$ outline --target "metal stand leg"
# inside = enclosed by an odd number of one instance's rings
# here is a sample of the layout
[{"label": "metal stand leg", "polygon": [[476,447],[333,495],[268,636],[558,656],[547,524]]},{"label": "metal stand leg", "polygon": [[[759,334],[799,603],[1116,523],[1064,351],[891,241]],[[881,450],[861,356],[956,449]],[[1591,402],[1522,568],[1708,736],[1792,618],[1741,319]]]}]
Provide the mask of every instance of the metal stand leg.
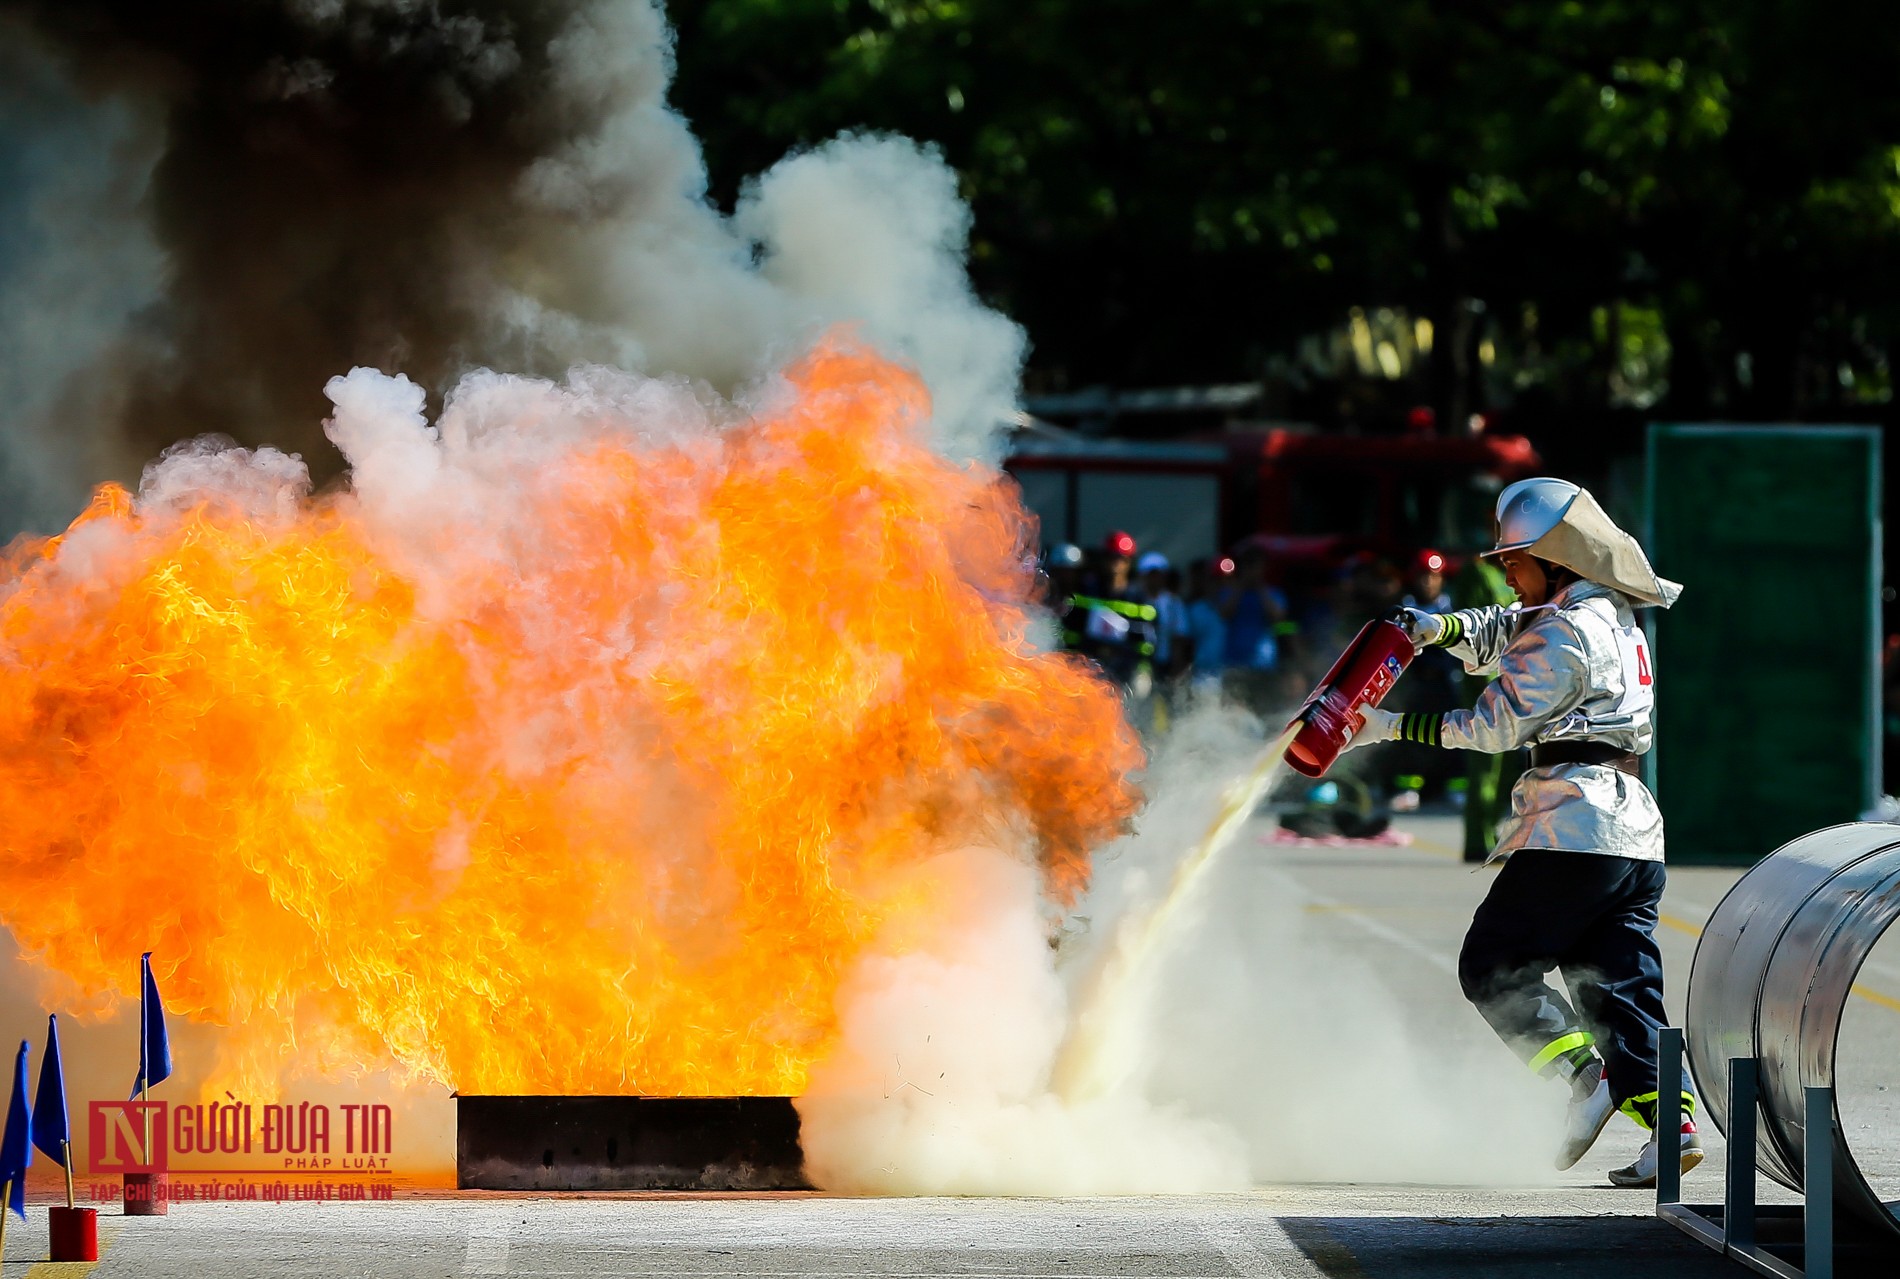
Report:
[{"label": "metal stand leg", "polygon": [[[1718,1228],[1713,1207],[1694,1207],[1680,1203],[1680,1159],[1671,1145],[1665,1158],[1663,1136],[1679,1134],[1683,1044],[1680,1030],[1665,1027],[1659,1040],[1657,1128],[1658,1143],[1657,1216],[1719,1253],[1770,1279],[1834,1279],[1834,1094],[1831,1088],[1805,1089],[1803,1172],[1804,1206],[1800,1209],[1779,1205],[1759,1206],[1755,1200],[1758,1156],[1760,1065],[1755,1057],[1735,1058],[1728,1062],[1727,1179]],[[1790,1221],[1797,1213],[1804,1223],[1801,1267],[1776,1252],[1785,1244],[1758,1245],[1758,1219],[1765,1217]]]},{"label": "metal stand leg", "polygon": [[1657,1204],[1681,1203],[1681,1159],[1665,1157],[1669,1152],[1662,1135],[1679,1132],[1681,1125],[1681,1102],[1683,1067],[1683,1031],[1676,1027],[1665,1027],[1660,1031],[1658,1061],[1658,1099],[1656,1111],[1655,1133],[1658,1141]]},{"label": "metal stand leg", "polygon": [[1730,1249],[1750,1251],[1755,1245],[1755,1183],[1757,1167],[1758,1063],[1755,1058],[1736,1058],[1729,1061],[1729,1131],[1726,1138],[1728,1155],[1724,1239]]},{"label": "metal stand leg", "polygon": [[1807,1279],[1833,1279],[1833,1220],[1834,1098],[1832,1088],[1807,1087],[1804,1100],[1803,1184],[1804,1190],[1804,1239],[1803,1272]]}]

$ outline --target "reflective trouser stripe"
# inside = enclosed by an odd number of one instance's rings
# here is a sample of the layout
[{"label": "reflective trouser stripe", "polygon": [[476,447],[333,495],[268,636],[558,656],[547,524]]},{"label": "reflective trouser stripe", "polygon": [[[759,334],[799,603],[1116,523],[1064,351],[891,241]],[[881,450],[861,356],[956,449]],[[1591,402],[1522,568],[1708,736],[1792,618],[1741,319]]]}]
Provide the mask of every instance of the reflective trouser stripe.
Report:
[{"label": "reflective trouser stripe", "polygon": [[1560,1056],[1577,1048],[1590,1046],[1594,1041],[1591,1034],[1581,1031],[1573,1031],[1554,1040],[1532,1058],[1528,1064],[1533,1071],[1540,1071]]},{"label": "reflective trouser stripe", "polygon": [[[1653,1129],[1655,1107],[1660,1095],[1653,1091],[1626,1099],[1619,1109],[1646,1129]],[[1682,1102],[1682,1114],[1685,1119],[1693,1119],[1696,1097],[1691,1091],[1684,1089],[1681,1094]]]}]

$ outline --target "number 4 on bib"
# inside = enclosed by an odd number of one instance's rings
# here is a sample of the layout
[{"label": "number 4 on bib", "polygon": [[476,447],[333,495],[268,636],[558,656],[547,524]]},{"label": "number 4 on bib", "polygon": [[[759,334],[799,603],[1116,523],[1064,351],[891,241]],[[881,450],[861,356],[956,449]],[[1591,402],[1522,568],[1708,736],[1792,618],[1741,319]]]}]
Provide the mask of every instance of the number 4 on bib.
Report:
[{"label": "number 4 on bib", "polygon": [[1643,632],[1638,626],[1618,628],[1617,636],[1625,685],[1624,691],[1617,708],[1620,714],[1645,714],[1652,708],[1654,677]]}]

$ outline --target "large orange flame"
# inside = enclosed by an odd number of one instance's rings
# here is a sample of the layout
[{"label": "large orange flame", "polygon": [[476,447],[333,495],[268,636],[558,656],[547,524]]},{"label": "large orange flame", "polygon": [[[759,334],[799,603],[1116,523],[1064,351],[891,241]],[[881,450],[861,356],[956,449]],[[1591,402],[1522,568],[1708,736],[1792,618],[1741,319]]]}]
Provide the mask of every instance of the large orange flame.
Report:
[{"label": "large orange flame", "polygon": [[1141,761],[1113,691],[1068,657],[1036,651],[1028,518],[993,470],[942,461],[920,439],[928,401],[911,374],[838,339],[797,362],[769,406],[724,428],[645,443],[627,429],[578,435],[469,517],[417,520],[396,555],[357,492],[258,504],[207,483],[186,500],[147,500],[108,485],[63,537],[14,547],[0,592],[0,920],[70,998],[133,995],[138,952],[151,949],[172,1010],[229,1029],[223,1076],[240,1087],[276,1078],[290,1055],[333,1072],[397,1062],[414,1075],[472,1092],[796,1093],[834,1035],[838,980],[892,913],[930,908],[889,888],[903,868],[946,849],[984,843],[1037,859],[1052,898],[1068,898],[1086,882],[1088,849],[1124,826],[1138,800],[1127,776]]}]

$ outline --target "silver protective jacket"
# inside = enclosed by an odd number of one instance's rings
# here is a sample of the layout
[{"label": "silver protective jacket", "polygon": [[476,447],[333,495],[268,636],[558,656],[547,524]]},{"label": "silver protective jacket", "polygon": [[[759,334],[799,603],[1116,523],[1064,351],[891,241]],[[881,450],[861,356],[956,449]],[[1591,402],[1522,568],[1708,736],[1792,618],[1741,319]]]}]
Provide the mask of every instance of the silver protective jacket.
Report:
[{"label": "silver protective jacket", "polygon": [[[1651,747],[1654,680],[1647,645],[1625,594],[1589,580],[1567,586],[1549,604],[1535,608],[1491,607],[1458,611],[1462,637],[1447,648],[1475,674],[1496,674],[1471,710],[1446,713],[1440,729],[1440,745],[1495,753],[1539,743],[1585,741],[1640,755]],[[1493,858],[1524,848],[1549,848],[1658,861],[1663,860],[1663,822],[1653,795],[1640,780],[1608,765],[1563,764],[1527,770],[1512,789],[1512,814],[1502,827]]]}]

